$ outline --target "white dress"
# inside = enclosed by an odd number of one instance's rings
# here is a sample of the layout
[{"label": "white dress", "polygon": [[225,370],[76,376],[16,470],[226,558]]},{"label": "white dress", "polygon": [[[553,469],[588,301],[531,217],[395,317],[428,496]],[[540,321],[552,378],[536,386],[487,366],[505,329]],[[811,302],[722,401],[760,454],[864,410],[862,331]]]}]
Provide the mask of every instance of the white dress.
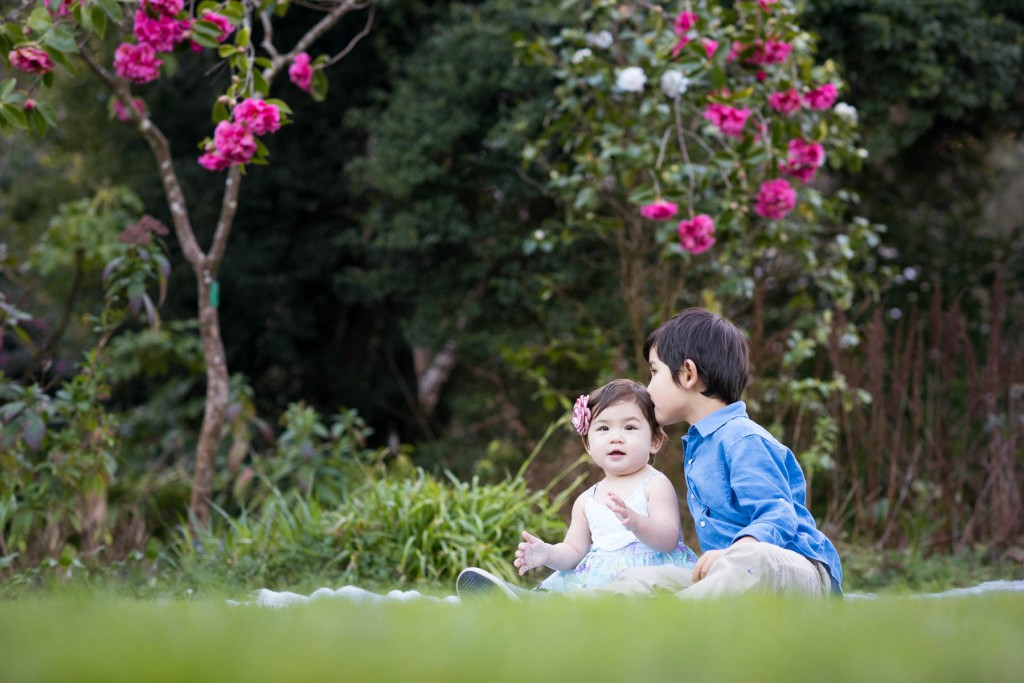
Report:
[{"label": "white dress", "polygon": [[[651,548],[638,539],[634,533],[624,528],[621,522],[610,509],[596,501],[595,496],[598,483],[589,490],[590,495],[585,504],[584,512],[590,528],[592,540],[591,548],[574,569],[555,572],[539,584],[536,589],[563,592],[585,588],[596,588],[613,582],[623,570],[638,566],[674,565],[691,569],[697,562],[697,555],[683,543],[681,537],[677,548],[669,552],[662,552]],[[645,491],[650,478],[661,474],[653,471],[625,501],[626,505],[644,516],[650,516]]]}]

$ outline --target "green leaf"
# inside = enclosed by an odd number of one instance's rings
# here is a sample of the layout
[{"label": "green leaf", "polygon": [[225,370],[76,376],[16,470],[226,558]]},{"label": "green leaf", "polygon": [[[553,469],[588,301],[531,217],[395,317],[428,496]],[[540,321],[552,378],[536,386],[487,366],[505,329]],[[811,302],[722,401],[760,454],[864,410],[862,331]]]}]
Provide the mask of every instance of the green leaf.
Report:
[{"label": "green leaf", "polygon": [[117,0],[93,0],[93,4],[99,7],[108,18],[115,24],[120,24],[123,19],[123,13],[120,4]]},{"label": "green leaf", "polygon": [[100,8],[95,6],[91,9],[90,14],[91,22],[93,26],[93,30],[100,38],[104,37],[107,27],[107,14]]},{"label": "green leaf", "polygon": [[231,20],[233,24],[237,26],[241,22],[244,15],[244,9],[241,2],[231,1],[218,12]]},{"label": "green leaf", "polygon": [[[192,30],[191,39],[196,43],[203,47],[210,48],[219,48],[220,44],[217,39],[220,33],[212,36],[196,30]],[[198,27],[202,22],[196,22],[194,28]]]},{"label": "green leaf", "polygon": [[254,89],[263,96],[269,95],[269,85],[259,69],[257,69],[252,71]]},{"label": "green leaf", "polygon": [[244,27],[237,33],[235,43],[238,47],[245,48],[250,45],[251,31],[248,27]]},{"label": "green leaf", "polygon": [[223,44],[218,47],[218,53],[219,57],[224,58],[230,57],[231,55],[235,54],[236,50],[235,46],[228,44]]},{"label": "green leaf", "polygon": [[42,7],[38,7],[30,14],[27,23],[30,29],[38,33],[43,33],[50,29],[52,22],[48,11]]},{"label": "green leaf", "polygon": [[11,124],[19,128],[27,129],[28,125],[23,111],[15,106],[10,104],[0,104],[0,115]]},{"label": "green leaf", "polygon": [[14,88],[16,84],[16,79],[12,78],[6,81],[0,82],[0,102],[6,101],[8,96]]},{"label": "green leaf", "polygon": [[78,53],[78,48],[73,31],[68,26],[58,26],[46,33],[41,40],[42,44],[65,53]]},{"label": "green leaf", "polygon": [[271,98],[266,100],[267,103],[272,105],[279,109],[282,114],[292,115],[292,110],[283,100],[275,98]]},{"label": "green leaf", "polygon": [[328,88],[328,82],[326,76],[322,70],[318,70],[313,73],[311,85],[311,95],[315,101],[320,102],[325,99]]},{"label": "green leaf", "polygon": [[230,113],[227,107],[223,102],[217,101],[214,105],[212,112],[212,119],[215,124],[230,118]]},{"label": "green leaf", "polygon": [[36,111],[39,113],[49,126],[54,127],[57,125],[56,113],[52,103],[41,101],[36,104]]}]

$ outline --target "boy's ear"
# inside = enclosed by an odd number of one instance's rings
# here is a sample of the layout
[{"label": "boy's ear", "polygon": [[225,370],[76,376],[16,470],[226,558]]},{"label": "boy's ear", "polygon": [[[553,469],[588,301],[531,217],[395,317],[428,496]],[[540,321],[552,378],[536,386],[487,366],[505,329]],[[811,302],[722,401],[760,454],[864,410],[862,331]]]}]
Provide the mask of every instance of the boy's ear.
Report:
[{"label": "boy's ear", "polygon": [[700,381],[699,375],[695,363],[690,359],[686,359],[679,371],[679,377],[681,386],[686,389],[694,389],[699,385]]}]

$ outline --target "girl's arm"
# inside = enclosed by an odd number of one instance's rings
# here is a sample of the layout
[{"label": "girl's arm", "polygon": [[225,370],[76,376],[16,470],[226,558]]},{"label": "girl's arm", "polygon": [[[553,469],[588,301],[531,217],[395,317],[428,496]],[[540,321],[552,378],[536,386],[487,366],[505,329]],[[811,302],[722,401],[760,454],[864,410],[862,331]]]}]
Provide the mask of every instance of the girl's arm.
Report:
[{"label": "girl's arm", "polygon": [[520,575],[533,568],[544,566],[557,570],[566,570],[575,568],[589,550],[591,543],[591,535],[588,523],[584,513],[585,497],[589,496],[589,492],[585,492],[574,502],[570,525],[564,540],[556,544],[549,544],[525,531],[521,532],[525,540],[519,544],[513,565],[519,568]]},{"label": "girl's arm", "polygon": [[651,478],[646,488],[649,516],[641,515],[631,508],[617,495],[610,493],[608,506],[616,515],[627,529],[633,532],[639,540],[651,548],[663,552],[670,552],[676,548],[680,540],[681,529],[678,497],[673,486],[666,476],[662,475]]}]

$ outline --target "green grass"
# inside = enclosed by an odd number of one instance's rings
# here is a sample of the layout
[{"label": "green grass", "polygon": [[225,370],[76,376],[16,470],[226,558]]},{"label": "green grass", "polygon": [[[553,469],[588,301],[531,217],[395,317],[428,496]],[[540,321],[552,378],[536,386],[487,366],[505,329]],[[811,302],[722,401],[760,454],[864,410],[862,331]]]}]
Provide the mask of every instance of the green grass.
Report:
[{"label": "green grass", "polygon": [[228,606],[217,597],[198,600],[134,600],[98,592],[45,595],[28,594],[0,603],[0,681],[316,681],[645,681],[948,681],[1018,681],[1024,669],[1024,594],[1001,594],[941,600],[897,598],[840,602],[760,597],[686,604],[673,598],[578,600],[557,597],[520,603],[498,601],[452,604],[423,601],[366,604],[334,599],[282,609]]}]

